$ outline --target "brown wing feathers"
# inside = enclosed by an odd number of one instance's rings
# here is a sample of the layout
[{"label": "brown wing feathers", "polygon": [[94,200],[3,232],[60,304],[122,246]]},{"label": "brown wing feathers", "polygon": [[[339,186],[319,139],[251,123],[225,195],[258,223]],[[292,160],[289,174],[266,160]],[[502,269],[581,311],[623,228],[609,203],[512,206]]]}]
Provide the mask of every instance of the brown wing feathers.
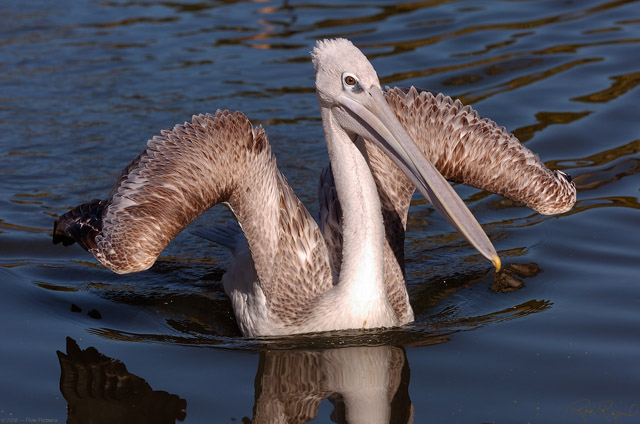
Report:
[{"label": "brown wing feathers", "polygon": [[550,170],[540,161],[539,157],[520,143],[515,136],[491,120],[481,117],[472,108],[441,94],[435,95],[425,91],[420,92],[414,88],[407,90],[395,88],[386,92],[386,99],[403,125],[425,154],[446,179],[496,193],[520,202],[542,214],[553,214],[565,212],[572,207],[576,199],[576,189],[567,174]]},{"label": "brown wing feathers", "polygon": [[261,127],[254,128],[244,115],[225,111],[212,115],[194,116],[192,121],[174,127],[149,141],[146,149],[124,169],[108,200],[92,202],[78,207],[60,217],[54,225],[54,241],[69,244],[75,241],[90,252],[103,264],[118,273],[136,272],[149,268],[169,242],[196,217],[216,203],[228,202],[246,237],[262,291],[265,295],[271,312],[285,324],[296,322],[307,304],[332,285],[326,245],[316,223],[278,170],[265,133]]},{"label": "brown wing feathers", "polygon": [[214,204],[228,200],[237,176],[237,157],[246,154],[253,154],[257,151],[269,150],[266,138],[261,130],[256,134],[248,119],[243,114],[226,112],[194,116],[192,122],[176,125],[171,131],[164,131],[149,141],[145,150],[124,169],[108,200],[93,201],[78,207],[60,217],[54,224],[54,243],[61,242],[68,245],[75,241],[91,253],[106,266],[119,273],[134,272],[149,268],[167,244],[196,217]]}]

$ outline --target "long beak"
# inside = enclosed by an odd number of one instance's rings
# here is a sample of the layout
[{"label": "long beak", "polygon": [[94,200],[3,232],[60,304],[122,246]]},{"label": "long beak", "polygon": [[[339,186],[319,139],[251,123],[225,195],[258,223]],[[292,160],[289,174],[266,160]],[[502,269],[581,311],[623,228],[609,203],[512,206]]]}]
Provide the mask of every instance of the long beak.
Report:
[{"label": "long beak", "polygon": [[388,155],[447,221],[461,234],[486,258],[492,262],[498,271],[501,267],[501,262],[491,242],[475,218],[452,187],[424,155],[416,145],[398,120],[386,101],[380,88],[373,86],[356,100],[346,95],[340,96],[339,101],[343,107],[361,121],[364,121],[365,134],[358,134],[374,142]]}]

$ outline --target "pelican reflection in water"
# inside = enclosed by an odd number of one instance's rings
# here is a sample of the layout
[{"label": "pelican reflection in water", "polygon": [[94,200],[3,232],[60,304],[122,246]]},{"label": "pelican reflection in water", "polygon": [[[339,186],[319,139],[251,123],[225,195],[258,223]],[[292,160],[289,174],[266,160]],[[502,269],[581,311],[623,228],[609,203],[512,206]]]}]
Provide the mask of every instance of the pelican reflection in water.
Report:
[{"label": "pelican reflection in water", "polygon": [[240,224],[200,231],[201,235],[231,248],[235,259],[222,281],[231,300],[239,327],[245,336],[279,335],[343,329],[394,327],[414,320],[404,278],[404,236],[410,199],[416,188],[485,257],[500,269],[500,260],[486,234],[446,180],[462,183],[518,200],[542,214],[567,212],[575,202],[575,187],[567,173],[550,170],[505,129],[451,98],[411,89],[381,89],[376,72],[363,54],[348,40],[319,40],[312,52],[317,94],[331,166],[320,175],[320,224],[312,218],[278,170],[263,128],[254,126],[239,112],[218,111],[215,115],[200,115],[149,140],[146,149],[125,168],[108,198],[81,205],[60,217],[54,225],[54,242],[78,243],[107,267],[121,274],[149,269],[166,245],[195,218],[217,203],[225,203]]},{"label": "pelican reflection in water", "polygon": [[[306,423],[318,417],[320,403],[327,399],[333,404],[332,421],[339,423],[413,423],[414,410],[408,392],[410,372],[404,349],[392,346],[352,347],[322,350],[266,350],[261,352],[255,379],[255,400],[251,422],[255,424],[288,423]],[[185,420],[188,414],[188,401],[176,395],[153,389],[144,379],[129,372],[124,364],[118,360],[107,357],[92,347],[82,350],[73,339],[67,338],[66,353],[57,351],[61,371],[60,389],[68,405],[68,423],[172,423]],[[208,398],[204,392],[199,398]]]}]

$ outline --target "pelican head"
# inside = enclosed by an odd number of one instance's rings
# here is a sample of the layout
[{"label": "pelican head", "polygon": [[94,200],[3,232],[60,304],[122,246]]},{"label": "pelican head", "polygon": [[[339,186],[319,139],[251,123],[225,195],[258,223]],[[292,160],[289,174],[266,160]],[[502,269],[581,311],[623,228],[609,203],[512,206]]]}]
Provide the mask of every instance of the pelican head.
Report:
[{"label": "pelican head", "polygon": [[[318,41],[312,53],[312,57],[316,79],[316,90],[319,101],[321,107],[332,107],[337,105],[337,100],[347,92],[374,86],[381,88],[376,71],[363,53],[348,40],[344,39]],[[354,78],[356,83],[345,90],[345,79],[352,81],[349,77]]]},{"label": "pelican head", "polygon": [[464,203],[449,184],[418,148],[387,104],[381,89],[376,71],[361,51],[346,39],[318,41],[311,54],[316,75],[316,89],[318,101],[324,117],[328,117],[354,141],[359,137],[369,140],[381,148],[446,219],[459,232],[484,256],[499,270],[501,265],[500,260],[491,242]]}]

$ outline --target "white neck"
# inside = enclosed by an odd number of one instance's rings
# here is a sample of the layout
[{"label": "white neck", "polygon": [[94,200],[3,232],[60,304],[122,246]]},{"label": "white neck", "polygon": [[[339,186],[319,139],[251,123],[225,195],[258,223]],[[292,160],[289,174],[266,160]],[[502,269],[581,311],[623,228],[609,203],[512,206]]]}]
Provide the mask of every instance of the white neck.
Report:
[{"label": "white neck", "polygon": [[[341,304],[349,310],[349,314],[357,323],[350,324],[356,327],[372,327],[380,325],[380,319],[387,320],[390,307],[386,295],[384,284],[384,226],[378,192],[367,161],[366,152],[362,140],[354,142],[335,120],[330,110],[322,108],[323,124],[337,192],[343,213],[343,249],[341,271],[336,289]],[[383,325],[393,325],[391,322]]]}]

